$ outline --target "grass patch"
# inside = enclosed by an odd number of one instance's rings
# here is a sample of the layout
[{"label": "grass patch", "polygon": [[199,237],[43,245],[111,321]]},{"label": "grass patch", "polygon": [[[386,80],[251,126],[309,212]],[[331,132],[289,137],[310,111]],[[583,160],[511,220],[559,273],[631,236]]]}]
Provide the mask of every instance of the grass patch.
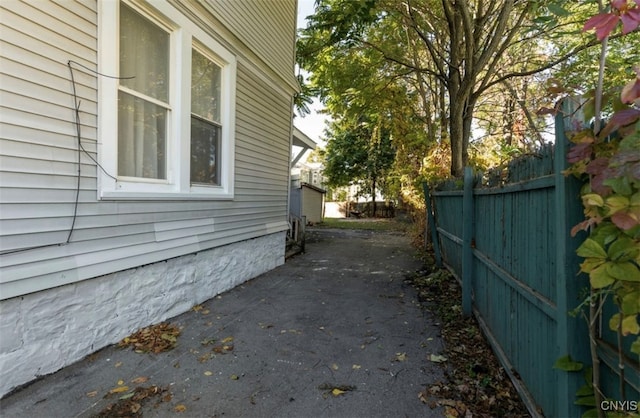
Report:
[{"label": "grass patch", "polygon": [[362,230],[387,231],[406,231],[407,225],[393,219],[383,218],[365,218],[361,219],[355,218],[326,218],[320,223],[313,226],[319,228],[343,229]]}]

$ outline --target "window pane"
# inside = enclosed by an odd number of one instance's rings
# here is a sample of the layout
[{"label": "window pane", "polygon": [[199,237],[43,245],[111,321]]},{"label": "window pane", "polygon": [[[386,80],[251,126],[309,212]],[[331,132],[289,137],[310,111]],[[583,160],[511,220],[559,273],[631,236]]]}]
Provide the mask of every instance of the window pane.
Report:
[{"label": "window pane", "polygon": [[166,130],[167,110],[161,107],[132,96],[123,92],[119,92],[118,109],[118,175],[123,176],[158,179],[166,179]]},{"label": "window pane", "polygon": [[220,122],[220,94],[221,68],[210,60],[195,50],[192,50],[192,87],[191,85],[192,103],[191,112],[199,116],[204,119],[215,122]]},{"label": "window pane", "polygon": [[164,31],[122,3],[120,10],[120,77],[134,77],[119,80],[122,85],[146,95],[165,102],[168,100],[169,66],[169,34]]},{"label": "window pane", "polygon": [[220,185],[219,157],[221,128],[196,117],[192,117],[191,120],[191,183],[197,183],[211,185]]}]

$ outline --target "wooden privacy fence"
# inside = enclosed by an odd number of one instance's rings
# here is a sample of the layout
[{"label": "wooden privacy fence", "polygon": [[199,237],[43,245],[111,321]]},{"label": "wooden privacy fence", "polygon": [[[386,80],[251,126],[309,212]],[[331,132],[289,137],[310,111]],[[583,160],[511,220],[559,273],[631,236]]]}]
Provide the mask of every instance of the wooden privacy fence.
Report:
[{"label": "wooden privacy fence", "polygon": [[[442,261],[462,284],[463,297],[462,306],[464,315],[474,314],[505,369],[512,379],[532,415],[561,416],[581,416],[582,408],[574,404],[577,390],[585,383],[583,374],[560,371],[552,368],[558,358],[567,355],[586,364],[590,363],[587,326],[584,319],[568,315],[584,298],[583,290],[588,286],[588,277],[578,274],[580,261],[575,251],[586,236],[570,237],[570,229],[584,218],[579,192],[580,184],[575,178],[563,176],[562,172],[566,167],[566,146],[565,125],[575,121],[561,115],[575,115],[572,102],[566,100],[556,120],[556,147],[547,147],[536,155],[514,160],[505,172],[495,173],[488,178],[475,177],[470,168],[466,168],[463,190],[431,190],[425,185],[428,214],[435,214],[435,222],[431,220],[436,262]],[[607,370],[603,375],[603,387],[615,395],[617,360],[608,344],[601,340],[601,357]],[[628,364],[628,399],[637,399],[638,388],[636,364]]]}]

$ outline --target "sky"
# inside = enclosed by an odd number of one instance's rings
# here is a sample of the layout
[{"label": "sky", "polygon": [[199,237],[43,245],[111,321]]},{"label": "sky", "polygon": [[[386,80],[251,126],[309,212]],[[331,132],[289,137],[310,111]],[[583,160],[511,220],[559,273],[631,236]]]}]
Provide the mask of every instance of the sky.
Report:
[{"label": "sky", "polygon": [[[322,105],[318,100],[314,100],[313,104],[310,106],[312,113],[303,117],[296,114],[294,120],[294,124],[297,128],[308,136],[317,143],[324,147],[324,141],[321,140],[325,125],[326,116],[318,113],[318,111],[322,109]],[[314,13],[314,4],[315,0],[298,0],[298,7],[297,24],[298,28],[302,28],[306,27],[306,22],[305,17]]]}]

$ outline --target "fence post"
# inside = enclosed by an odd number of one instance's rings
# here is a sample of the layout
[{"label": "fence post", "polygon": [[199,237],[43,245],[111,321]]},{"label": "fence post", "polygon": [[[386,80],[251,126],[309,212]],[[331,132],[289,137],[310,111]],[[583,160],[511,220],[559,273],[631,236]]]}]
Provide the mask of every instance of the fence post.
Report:
[{"label": "fence post", "polygon": [[474,178],[472,167],[465,167],[464,174],[463,209],[463,227],[462,270],[462,309],[464,317],[470,317],[472,313],[472,299],[473,263],[474,208],[473,191],[474,184],[473,183]]},{"label": "fence post", "polygon": [[[423,187],[426,205],[427,218],[428,228],[430,230],[432,239],[432,244],[435,256],[436,265],[438,268],[442,268],[442,262],[441,251],[440,251],[438,235],[431,203],[431,197],[428,185],[425,181]],[[425,246],[427,242],[427,235],[425,232]]]},{"label": "fence post", "polygon": [[[578,277],[580,259],[575,252],[583,235],[578,238],[570,236],[570,229],[584,218],[580,201],[580,185],[576,178],[566,176],[561,172],[567,168],[566,156],[568,141],[564,130],[572,129],[571,120],[585,121],[575,98],[565,98],[560,105],[560,110],[555,119],[555,150],[554,161],[555,189],[556,273],[557,301],[556,321],[557,357],[569,355],[575,360],[590,363],[587,325],[581,318],[570,317],[569,312],[580,303],[580,289],[586,287],[588,282],[582,274]],[[583,412],[579,406],[574,405],[578,388],[585,383],[581,373],[570,373],[556,370],[557,376],[557,416],[580,416]]]}]

